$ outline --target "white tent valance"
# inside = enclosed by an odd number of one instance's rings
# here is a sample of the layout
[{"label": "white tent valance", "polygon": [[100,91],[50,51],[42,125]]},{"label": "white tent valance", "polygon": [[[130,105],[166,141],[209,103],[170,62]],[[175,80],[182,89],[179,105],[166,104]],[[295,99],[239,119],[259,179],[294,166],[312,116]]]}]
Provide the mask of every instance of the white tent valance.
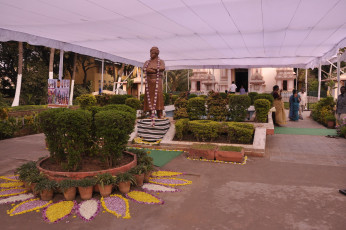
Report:
[{"label": "white tent valance", "polygon": [[313,68],[336,55],[338,49],[346,46],[346,0],[186,0],[61,0],[57,1],[45,0],[0,0],[0,41],[14,40],[27,42],[34,45],[42,45],[88,55],[99,58],[141,66],[145,60],[149,59],[149,51],[152,46],[158,46],[161,52],[160,57],[165,60],[167,69],[192,68],[217,68],[284,67]]}]

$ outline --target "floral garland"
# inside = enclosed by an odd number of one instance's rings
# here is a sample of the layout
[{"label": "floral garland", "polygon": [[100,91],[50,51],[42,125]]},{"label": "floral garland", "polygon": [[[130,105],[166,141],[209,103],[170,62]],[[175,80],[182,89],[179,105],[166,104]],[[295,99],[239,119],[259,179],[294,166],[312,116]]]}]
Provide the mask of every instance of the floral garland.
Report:
[{"label": "floral garland", "polygon": [[144,183],[142,187],[142,188],[144,191],[153,192],[179,192],[182,191],[176,188],[171,187],[157,184],[148,183]]},{"label": "floral garland", "polygon": [[19,180],[18,175],[8,175],[6,176],[0,176],[0,180],[1,179],[9,181],[13,181],[18,182]]},{"label": "floral garland", "polygon": [[167,170],[163,171],[159,170],[160,171],[156,171],[152,172],[151,176],[154,177],[171,177],[176,176],[183,175],[186,173],[180,172],[176,172]]},{"label": "floral garland", "polygon": [[15,188],[23,187],[24,185],[24,183],[19,181],[15,181],[17,182],[10,182],[4,183],[0,183],[0,189]]},{"label": "floral garland", "polygon": [[27,193],[27,190],[23,188],[17,188],[13,189],[6,189],[0,190],[0,197],[5,197],[17,195],[25,193]]},{"label": "floral garland", "polygon": [[101,197],[101,203],[103,207],[105,210],[119,218],[120,217],[124,217],[122,218],[127,219],[131,218],[129,210],[129,205],[128,200],[124,198],[121,195],[113,194],[108,197],[104,198],[105,197]]},{"label": "floral garland", "polygon": [[164,201],[160,199],[160,198],[148,193],[142,191],[138,191],[136,190],[130,192],[125,195],[128,198],[138,203],[149,204],[163,204],[164,202]]},{"label": "floral garland", "polygon": [[187,180],[183,179],[173,178],[150,178],[149,181],[151,183],[163,185],[172,186],[180,186],[192,184],[192,181]]},{"label": "floral garland", "polygon": [[137,137],[133,139],[136,144],[140,144],[153,145],[158,145],[162,140],[160,139],[154,142],[151,142],[143,141],[143,139],[139,137]]},{"label": "floral garland", "polygon": [[145,85],[147,98],[149,108],[151,112],[152,127],[153,126],[155,126],[154,115],[156,107],[158,93],[158,89],[160,73],[159,71],[160,67],[160,58],[158,58],[157,61],[157,74],[156,79],[155,92],[153,104],[150,99],[150,98],[148,82],[147,75],[147,68],[149,65],[151,61],[150,59],[145,65],[143,69],[145,81]]},{"label": "floral garland", "polygon": [[47,206],[53,202],[51,201],[43,201],[38,198],[34,199],[32,199],[22,202],[15,206],[10,210],[7,211],[7,213],[11,216],[23,214],[29,212],[36,210],[38,210]]},{"label": "floral garland", "polygon": [[10,203],[19,202],[34,198],[35,196],[31,193],[27,194],[22,194],[10,197],[5,198],[1,200],[0,199],[0,204],[6,204]]},{"label": "floral garland", "polygon": [[187,157],[187,159],[192,160],[201,161],[208,162],[221,163],[232,164],[245,165],[247,161],[248,157],[247,159],[247,156],[245,156],[243,162],[240,163],[236,162],[231,162],[225,161],[215,160],[199,159],[198,159]]},{"label": "floral garland", "polygon": [[86,221],[90,221],[95,218],[100,211],[101,207],[101,202],[98,200],[94,199],[90,199],[90,200],[83,201],[83,202],[79,204],[76,210],[77,214],[82,220]]},{"label": "floral garland", "polygon": [[77,205],[77,202],[75,201],[59,201],[59,202],[51,204],[43,210],[43,219],[48,222],[51,223],[56,223],[66,218],[71,215]]}]

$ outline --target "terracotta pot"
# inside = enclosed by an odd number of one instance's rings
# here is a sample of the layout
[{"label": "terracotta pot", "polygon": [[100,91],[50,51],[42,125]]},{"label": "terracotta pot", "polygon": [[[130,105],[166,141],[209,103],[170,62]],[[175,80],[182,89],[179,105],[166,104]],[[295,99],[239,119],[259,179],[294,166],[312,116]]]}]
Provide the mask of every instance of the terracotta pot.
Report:
[{"label": "terracotta pot", "polygon": [[330,128],[334,128],[335,126],[335,125],[334,121],[328,121],[327,123],[327,127]]},{"label": "terracotta pot", "polygon": [[95,185],[93,188],[94,192],[96,192],[100,193],[100,190],[98,185]]},{"label": "terracotta pot", "polygon": [[130,190],[131,182],[129,181],[125,181],[127,182],[119,182],[118,185],[119,191],[124,194],[129,192]]},{"label": "terracotta pot", "polygon": [[103,187],[99,184],[97,184],[97,186],[99,190],[102,197],[108,197],[112,192],[113,185],[104,185]]},{"label": "terracotta pot", "polygon": [[71,201],[75,199],[76,195],[76,187],[71,187],[67,189],[66,189],[64,193],[63,191],[63,194],[64,196],[67,201]]},{"label": "terracotta pot", "polygon": [[31,183],[30,186],[32,193],[36,196],[40,195],[39,194],[39,192],[35,191],[35,187],[37,183]]},{"label": "terracotta pot", "polygon": [[144,176],[144,182],[148,183],[149,182],[149,178],[151,177],[152,172],[147,172],[149,173],[145,173]]},{"label": "terracotta pot", "polygon": [[135,179],[136,177],[137,186],[139,187],[143,186],[144,178],[144,173],[138,175],[134,175]]},{"label": "terracotta pot", "polygon": [[54,193],[52,189],[47,189],[49,190],[44,190],[40,192],[40,194],[41,200],[45,201],[49,201],[52,200]]},{"label": "terracotta pot", "polygon": [[31,191],[31,187],[28,182],[23,182],[24,184],[25,189],[29,191],[30,192]]},{"label": "terracotta pot", "polygon": [[88,200],[92,198],[93,190],[93,186],[90,186],[86,187],[78,187],[78,190],[80,194],[81,199],[86,200]]},{"label": "terracotta pot", "polygon": [[243,162],[244,158],[244,149],[242,149],[241,152],[231,151],[221,151],[217,150],[215,153],[215,156],[216,160],[223,161],[232,162],[236,162],[240,163]]}]

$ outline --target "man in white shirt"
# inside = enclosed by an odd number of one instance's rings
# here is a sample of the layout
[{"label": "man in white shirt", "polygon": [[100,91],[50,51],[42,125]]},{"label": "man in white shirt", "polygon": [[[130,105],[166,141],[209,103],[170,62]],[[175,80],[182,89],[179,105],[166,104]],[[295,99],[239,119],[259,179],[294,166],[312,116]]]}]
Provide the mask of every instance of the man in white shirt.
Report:
[{"label": "man in white shirt", "polygon": [[235,94],[237,86],[233,83],[235,82],[233,80],[232,83],[230,87],[230,92],[231,94]]},{"label": "man in white shirt", "polygon": [[300,100],[299,113],[299,119],[303,120],[303,118],[302,114],[306,107],[307,103],[307,93],[305,92],[305,88],[302,88],[300,93],[299,94],[301,101]]}]

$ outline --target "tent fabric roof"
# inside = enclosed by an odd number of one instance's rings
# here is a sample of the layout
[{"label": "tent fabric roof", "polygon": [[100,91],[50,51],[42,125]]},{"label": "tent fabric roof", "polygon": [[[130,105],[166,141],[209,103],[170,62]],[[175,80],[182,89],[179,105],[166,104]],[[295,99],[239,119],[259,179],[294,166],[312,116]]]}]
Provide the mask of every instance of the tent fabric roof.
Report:
[{"label": "tent fabric roof", "polygon": [[0,41],[13,40],[27,42],[34,45],[42,45],[92,56],[98,58],[140,66],[149,58],[149,50],[153,45],[160,48],[160,57],[165,61],[167,69],[199,68],[238,68],[261,67],[287,67],[310,68],[315,67],[336,55],[338,49],[346,46],[346,0],[181,0],[61,0],[57,1],[45,0],[0,0]]}]

